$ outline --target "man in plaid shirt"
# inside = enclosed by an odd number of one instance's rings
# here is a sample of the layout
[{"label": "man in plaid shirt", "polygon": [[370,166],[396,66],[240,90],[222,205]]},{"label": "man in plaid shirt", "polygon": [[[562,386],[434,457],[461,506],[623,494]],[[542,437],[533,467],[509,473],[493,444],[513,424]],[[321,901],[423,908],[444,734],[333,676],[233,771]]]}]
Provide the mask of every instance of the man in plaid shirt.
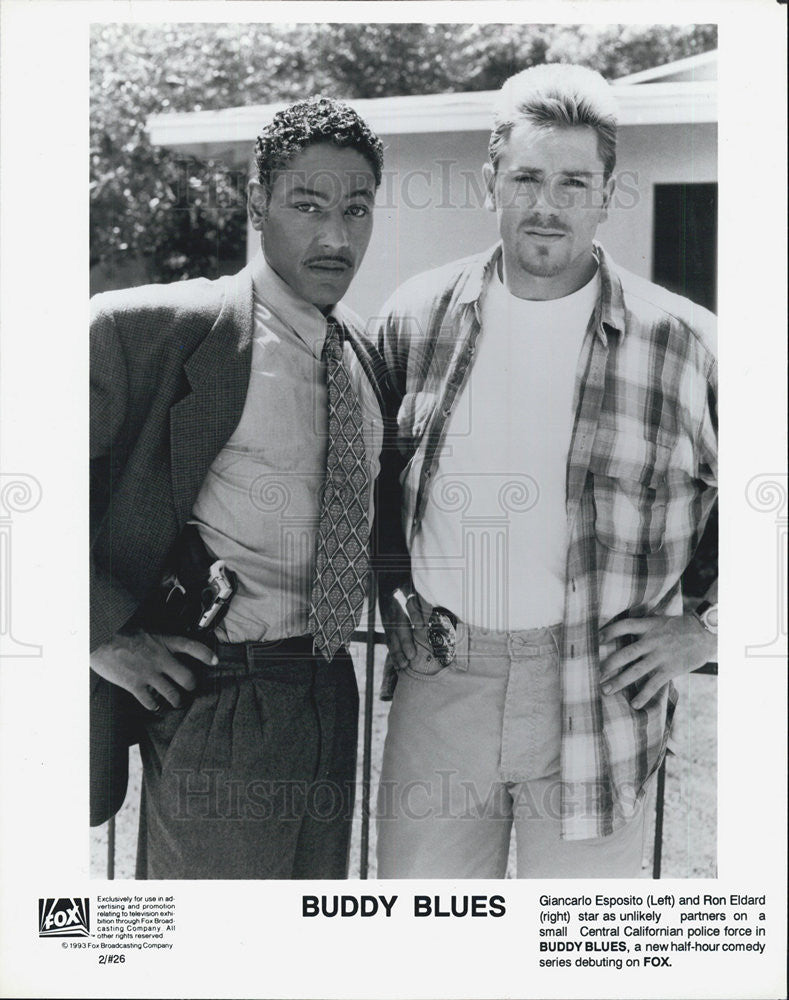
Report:
[{"label": "man in plaid shirt", "polygon": [[716,494],[716,380],[714,317],[700,306],[619,269],[594,239],[614,191],[616,120],[612,95],[602,76],[579,67],[542,65],[507,80],[500,95],[484,173],[489,208],[496,212],[502,242],[486,252],[416,277],[397,290],[385,310],[379,336],[397,394],[397,450],[389,452],[384,475],[401,510],[403,556],[381,571],[381,603],[390,646],[383,696],[393,697],[378,802],[378,873],[380,877],[502,877],[506,873],[511,829],[516,828],[518,877],[633,877],[641,872],[646,801],[668,741],[676,694],[671,679],[716,658],[717,607],[711,593],[696,614],[684,613],[680,579],[702,534]]}]

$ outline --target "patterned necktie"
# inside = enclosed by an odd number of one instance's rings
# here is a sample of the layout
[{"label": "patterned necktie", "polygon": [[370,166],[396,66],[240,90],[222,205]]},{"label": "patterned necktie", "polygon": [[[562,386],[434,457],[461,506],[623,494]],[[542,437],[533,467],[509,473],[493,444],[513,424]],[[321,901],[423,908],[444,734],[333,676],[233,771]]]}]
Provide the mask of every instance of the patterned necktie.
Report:
[{"label": "patterned necktie", "polygon": [[326,475],[321,502],[317,544],[315,577],[311,594],[308,629],[315,639],[315,649],[328,661],[332,660],[337,650],[348,643],[358,621],[365,597],[368,560],[369,525],[368,520],[369,482],[360,403],[343,362],[342,328],[335,318],[329,315],[323,352],[327,367],[328,409],[328,442]]}]

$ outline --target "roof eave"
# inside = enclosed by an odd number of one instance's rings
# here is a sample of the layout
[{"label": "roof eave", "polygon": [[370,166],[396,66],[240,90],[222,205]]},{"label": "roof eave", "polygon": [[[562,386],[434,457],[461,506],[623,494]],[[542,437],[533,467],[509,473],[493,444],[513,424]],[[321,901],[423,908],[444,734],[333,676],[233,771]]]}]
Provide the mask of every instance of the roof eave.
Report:
[{"label": "roof eave", "polygon": [[[160,114],[149,116],[146,126],[152,144],[203,158],[222,159],[232,158],[236,164],[246,162],[251,151],[250,147],[262,125],[287,104],[283,103],[240,107],[217,111]],[[496,91],[386,98],[348,101],[378,134],[384,136],[446,132],[487,131],[491,128],[491,111]],[[620,126],[717,122],[716,82],[712,81],[693,82],[614,85],[614,90],[619,107]],[[244,152],[239,160],[240,146]]]}]

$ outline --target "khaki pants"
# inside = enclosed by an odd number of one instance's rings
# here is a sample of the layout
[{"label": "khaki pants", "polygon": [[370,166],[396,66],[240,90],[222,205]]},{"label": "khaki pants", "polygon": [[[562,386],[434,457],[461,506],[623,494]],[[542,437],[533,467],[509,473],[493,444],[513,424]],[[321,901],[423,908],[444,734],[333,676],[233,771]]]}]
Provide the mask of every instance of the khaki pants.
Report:
[{"label": "khaki pants", "polygon": [[646,811],[643,807],[625,827],[608,837],[581,842],[560,839],[560,792],[561,706],[558,644],[559,626],[511,633],[484,632],[459,624],[456,662],[442,669],[430,655],[424,630],[416,630],[418,656],[399,675],[389,719],[378,799],[378,878],[500,878],[506,875],[511,831],[515,828],[518,878],[638,877],[641,873]]}]

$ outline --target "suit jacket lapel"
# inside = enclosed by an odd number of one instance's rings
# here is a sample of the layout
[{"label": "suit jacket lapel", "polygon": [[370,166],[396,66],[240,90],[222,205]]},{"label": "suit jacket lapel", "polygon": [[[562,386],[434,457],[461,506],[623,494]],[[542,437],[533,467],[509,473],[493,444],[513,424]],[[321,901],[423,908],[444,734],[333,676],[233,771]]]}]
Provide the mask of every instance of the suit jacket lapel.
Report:
[{"label": "suit jacket lapel", "polygon": [[179,528],[183,526],[191,515],[193,505],[209,467],[238,424],[244,407],[250,374],[253,325],[253,299],[251,273],[248,267],[228,279],[220,311],[208,335],[185,363],[184,370],[192,391],[170,409],[172,487]]}]

